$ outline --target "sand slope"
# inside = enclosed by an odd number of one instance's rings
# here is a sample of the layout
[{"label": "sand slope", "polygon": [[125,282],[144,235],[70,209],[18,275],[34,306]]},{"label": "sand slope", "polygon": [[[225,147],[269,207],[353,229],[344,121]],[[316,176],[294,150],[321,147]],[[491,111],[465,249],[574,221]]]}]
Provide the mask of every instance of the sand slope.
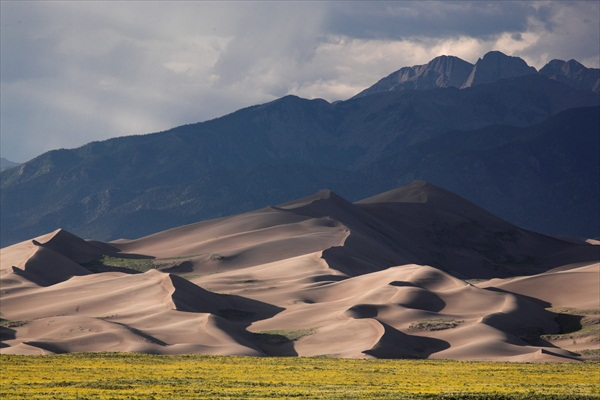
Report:
[{"label": "sand slope", "polygon": [[135,240],[121,240],[106,244],[87,241],[61,230],[0,250],[1,353],[38,354],[87,351],[128,351],[158,353],[185,353],[396,358],[438,358],[525,361],[569,361],[581,358],[578,351],[598,348],[600,342],[586,335],[577,345],[566,340],[561,307],[594,315],[600,307],[600,247],[582,241],[562,240],[519,229],[445,190],[421,181],[353,204],[327,190],[292,202],[226,218],[181,227]]}]

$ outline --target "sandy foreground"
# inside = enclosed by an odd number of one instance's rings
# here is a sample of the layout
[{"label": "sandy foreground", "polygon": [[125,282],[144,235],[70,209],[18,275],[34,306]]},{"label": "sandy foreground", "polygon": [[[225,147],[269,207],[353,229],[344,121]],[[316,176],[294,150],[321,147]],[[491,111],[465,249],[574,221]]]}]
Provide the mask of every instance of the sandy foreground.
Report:
[{"label": "sandy foreground", "polygon": [[597,241],[563,240],[519,229],[451,193],[421,181],[353,204],[327,190],[300,200],[226,218],[189,225],[138,239],[105,243],[86,241],[62,229],[0,250],[1,353],[34,354],[113,351],[176,354],[189,353],[268,356],[311,356],[523,361],[574,361],[600,352],[600,248]]}]

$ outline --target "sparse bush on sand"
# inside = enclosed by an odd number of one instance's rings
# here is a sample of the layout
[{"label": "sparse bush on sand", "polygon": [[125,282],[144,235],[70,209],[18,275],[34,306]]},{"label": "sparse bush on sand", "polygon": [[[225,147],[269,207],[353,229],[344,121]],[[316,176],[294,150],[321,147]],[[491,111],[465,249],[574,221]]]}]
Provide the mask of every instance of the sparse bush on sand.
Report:
[{"label": "sparse bush on sand", "polygon": [[146,272],[157,267],[150,258],[121,258],[109,256],[105,256],[98,260],[85,264],[84,267],[93,272],[120,271],[133,273],[138,272]]},{"label": "sparse bush on sand", "polygon": [[459,320],[442,318],[435,318],[433,319],[423,320],[413,323],[409,327],[409,331],[436,331],[450,329],[454,328],[464,322],[463,320]]},{"label": "sparse bush on sand", "polygon": [[267,342],[275,343],[289,341],[295,341],[303,337],[308,336],[316,332],[316,328],[309,328],[305,329],[285,330],[274,330],[264,331],[256,333],[258,337]]}]

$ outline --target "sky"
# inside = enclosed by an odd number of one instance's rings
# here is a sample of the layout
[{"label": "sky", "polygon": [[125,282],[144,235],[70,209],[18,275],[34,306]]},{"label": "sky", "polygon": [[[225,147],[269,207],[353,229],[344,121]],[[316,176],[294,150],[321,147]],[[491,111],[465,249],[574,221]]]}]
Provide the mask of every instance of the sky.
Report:
[{"label": "sky", "polygon": [[289,94],[332,101],[347,99],[401,67],[423,64],[440,55],[453,55],[474,63],[488,51],[497,50],[523,59],[538,69],[553,59],[575,59],[589,67],[600,67],[600,1],[397,1],[393,2],[295,1],[279,2],[135,1],[12,1],[0,0],[0,156],[21,163],[52,149],[78,147],[88,142],[120,136],[157,132],[185,124],[204,121],[225,115],[247,106],[268,102]]}]

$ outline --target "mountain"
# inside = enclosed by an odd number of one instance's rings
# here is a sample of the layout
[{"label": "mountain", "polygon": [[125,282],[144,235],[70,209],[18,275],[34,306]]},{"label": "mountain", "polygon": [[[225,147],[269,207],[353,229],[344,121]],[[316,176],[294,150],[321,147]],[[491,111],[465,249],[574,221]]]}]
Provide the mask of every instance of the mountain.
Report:
[{"label": "mountain", "polygon": [[[538,124],[522,127],[495,125],[473,130],[448,132],[445,136],[425,140],[408,148],[400,154],[379,161],[372,166],[374,175],[387,174],[389,170],[398,171],[396,177],[401,181],[409,181],[416,177],[440,184],[455,192],[463,194],[476,203],[525,227],[539,231],[558,235],[565,232],[584,237],[598,237],[600,233],[600,187],[598,180],[600,173],[600,107],[570,109],[560,113]],[[573,208],[565,212],[565,204],[571,204]]]},{"label": "mountain", "polygon": [[423,90],[446,87],[467,88],[481,84],[492,83],[502,79],[517,77],[536,73],[568,85],[576,89],[600,93],[600,70],[586,67],[574,60],[566,62],[561,60],[552,60],[538,72],[534,67],[528,66],[526,62],[520,58],[506,55],[498,51],[491,51],[478,60],[474,65],[454,56],[441,56],[435,58],[427,64],[401,68],[354,96],[356,98],[380,92],[407,90]]},{"label": "mountain", "polygon": [[590,90],[597,93],[600,92],[600,69],[594,68],[587,68],[575,60],[570,60],[566,62],[562,60],[552,60],[538,72],[541,74],[550,78],[567,84],[575,88],[583,90]]},{"label": "mountain", "polygon": [[[456,133],[488,128],[493,136],[494,129],[521,132],[512,128],[537,129],[537,125],[566,110],[600,104],[597,93],[579,91],[559,82],[534,74],[461,89],[452,87],[429,90],[384,92],[332,104],[322,100],[308,100],[287,96],[273,102],[244,109],[215,120],[183,126],[159,133],[94,142],[77,149],[65,149],[48,152],[14,169],[1,172],[1,238],[3,246],[62,227],[79,236],[108,240],[120,237],[140,237],[155,231],[277,203],[328,187],[353,201],[423,177],[444,186],[514,223],[547,233],[594,237],[598,236],[598,206],[590,206],[598,187],[596,153],[589,146],[598,130],[593,109],[565,116],[564,126],[577,128],[553,132],[567,142],[573,133],[582,137],[567,148],[544,147],[543,153],[515,138],[510,146],[496,146],[498,165],[487,164],[483,170],[477,160],[485,160],[490,149],[483,146],[471,150],[473,164],[466,166],[462,160],[442,156],[430,163],[424,162],[430,151],[439,151],[438,143],[448,143]],[[551,161],[547,170],[528,168],[542,159]],[[562,221],[556,222],[543,216],[561,209]],[[519,182],[513,186],[498,182],[498,175]],[[543,187],[551,196],[542,198],[531,189]],[[581,220],[582,209],[588,209],[593,217]],[[549,191],[549,187],[565,189],[559,194]],[[460,141],[451,147],[459,154]],[[456,165],[463,165],[467,170],[457,172]]]},{"label": "mountain", "polygon": [[0,171],[11,168],[13,168],[20,165],[20,163],[17,163],[9,160],[3,157],[1,158],[0,159]]},{"label": "mountain", "polygon": [[[0,250],[0,277],[2,308],[0,352],[23,354],[105,351],[145,352],[155,354],[225,354],[263,356],[331,356],[340,357],[482,359],[505,361],[576,361],[597,345],[593,323],[599,294],[598,245],[556,239],[516,227],[456,195],[430,183],[419,181],[352,203],[329,189],[279,205],[180,227],[134,240],[119,240],[107,243],[85,241],[62,229]],[[560,335],[568,325],[569,333]]]},{"label": "mountain", "polygon": [[462,86],[464,88],[482,84],[495,82],[501,79],[510,78],[537,73],[536,69],[527,65],[525,61],[517,57],[508,56],[498,51],[491,51],[486,54],[476,62],[470,74]]},{"label": "mountain", "polygon": [[446,87],[462,87],[469,76],[473,68],[473,64],[467,62],[457,57],[451,56],[441,56],[435,58],[426,65],[419,65],[411,67],[404,67],[379,81],[374,85],[357,94],[355,97],[359,97],[378,92],[417,89],[419,90]]}]

